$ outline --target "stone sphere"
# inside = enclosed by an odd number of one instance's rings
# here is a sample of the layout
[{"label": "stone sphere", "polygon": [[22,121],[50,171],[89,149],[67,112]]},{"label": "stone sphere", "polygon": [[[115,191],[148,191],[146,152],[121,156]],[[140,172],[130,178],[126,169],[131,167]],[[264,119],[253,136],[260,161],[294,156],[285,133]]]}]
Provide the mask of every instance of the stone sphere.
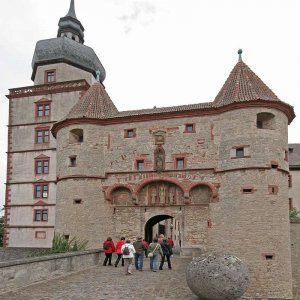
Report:
[{"label": "stone sphere", "polygon": [[187,267],[186,274],[187,283],[190,289],[202,300],[232,300],[237,299],[242,296],[248,287],[249,281],[248,268],[240,259],[232,255],[224,255],[214,254],[206,255],[205,254],[192,260]]}]

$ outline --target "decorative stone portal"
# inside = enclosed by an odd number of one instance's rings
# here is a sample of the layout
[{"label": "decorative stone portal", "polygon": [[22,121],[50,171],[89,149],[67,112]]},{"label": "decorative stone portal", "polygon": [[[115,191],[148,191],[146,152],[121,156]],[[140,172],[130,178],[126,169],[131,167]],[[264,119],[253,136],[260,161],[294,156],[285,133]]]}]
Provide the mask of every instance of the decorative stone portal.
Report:
[{"label": "decorative stone portal", "polygon": [[115,205],[129,206],[134,204],[133,203],[132,194],[130,190],[124,187],[119,187],[114,190],[112,194],[112,203]]},{"label": "decorative stone portal", "polygon": [[138,196],[140,206],[141,205],[158,206],[163,205],[161,206],[172,205],[179,205],[183,204],[184,194],[181,188],[176,185],[176,184],[168,182],[162,181],[158,181],[156,182],[152,182],[144,186],[141,190]]}]

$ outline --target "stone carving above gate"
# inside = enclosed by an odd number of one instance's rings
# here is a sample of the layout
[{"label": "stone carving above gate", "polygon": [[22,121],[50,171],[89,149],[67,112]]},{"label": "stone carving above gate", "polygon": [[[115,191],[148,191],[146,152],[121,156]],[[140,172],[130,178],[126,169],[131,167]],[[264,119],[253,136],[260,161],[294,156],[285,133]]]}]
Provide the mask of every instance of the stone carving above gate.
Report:
[{"label": "stone carving above gate", "polygon": [[156,149],[155,148],[154,157],[154,167],[155,171],[160,172],[162,172],[165,168],[165,152],[162,146],[163,145],[158,145]]},{"label": "stone carving above gate", "polygon": [[159,130],[155,132],[154,135],[155,141],[155,145],[163,145],[165,142],[165,136],[166,132],[162,130]]},{"label": "stone carving above gate", "polygon": [[112,193],[112,203],[115,205],[125,206],[129,206],[134,204],[134,202],[131,191],[128,189],[124,187],[119,187],[115,189],[114,189]]},{"label": "stone carving above gate", "polygon": [[140,205],[159,206],[163,206],[182,205],[184,198],[184,194],[182,190],[176,185],[172,183],[168,182],[160,181],[152,182],[144,186],[139,193],[138,198]]}]

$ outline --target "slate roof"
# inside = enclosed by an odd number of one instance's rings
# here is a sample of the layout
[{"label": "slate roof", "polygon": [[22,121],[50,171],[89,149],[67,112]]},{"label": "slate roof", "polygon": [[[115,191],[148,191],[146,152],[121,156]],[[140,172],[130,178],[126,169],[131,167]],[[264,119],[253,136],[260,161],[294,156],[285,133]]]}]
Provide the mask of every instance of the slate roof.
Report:
[{"label": "slate roof", "polygon": [[105,90],[102,84],[96,81],[88,90],[79,100],[74,106],[66,117],[65,119],[85,118],[100,119],[104,119],[116,116],[119,112]]},{"label": "slate roof", "polygon": [[235,66],[231,72],[228,78],[213,102],[213,105],[216,107],[227,105],[236,102],[243,102],[255,100],[261,100],[280,101],[271,89],[242,61],[239,61]]},{"label": "slate roof", "polygon": [[288,144],[289,152],[289,165],[292,170],[293,167],[297,167],[300,168],[300,145],[299,143],[297,144]]},{"label": "slate roof", "polygon": [[65,37],[60,37],[38,41],[36,45],[32,61],[32,66],[33,70],[32,77],[33,81],[35,75],[37,66],[46,64],[62,62],[68,63],[91,73],[96,77],[96,71],[100,69],[100,81],[103,82],[105,78],[106,73],[104,68],[96,54],[93,49],[87,46],[77,42],[69,38]]}]

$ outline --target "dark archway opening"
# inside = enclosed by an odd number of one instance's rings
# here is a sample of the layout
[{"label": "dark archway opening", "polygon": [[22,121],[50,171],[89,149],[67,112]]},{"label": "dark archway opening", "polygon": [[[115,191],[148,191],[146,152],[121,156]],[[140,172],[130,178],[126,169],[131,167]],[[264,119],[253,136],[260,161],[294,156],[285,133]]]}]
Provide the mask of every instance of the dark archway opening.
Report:
[{"label": "dark archway opening", "polygon": [[[157,216],[150,218],[145,225],[145,238],[148,243],[152,242],[153,234],[153,226],[162,221],[168,219],[172,219],[173,217],[169,215],[157,215]],[[159,234],[165,234],[165,226],[160,224],[159,225],[158,230]]]}]

